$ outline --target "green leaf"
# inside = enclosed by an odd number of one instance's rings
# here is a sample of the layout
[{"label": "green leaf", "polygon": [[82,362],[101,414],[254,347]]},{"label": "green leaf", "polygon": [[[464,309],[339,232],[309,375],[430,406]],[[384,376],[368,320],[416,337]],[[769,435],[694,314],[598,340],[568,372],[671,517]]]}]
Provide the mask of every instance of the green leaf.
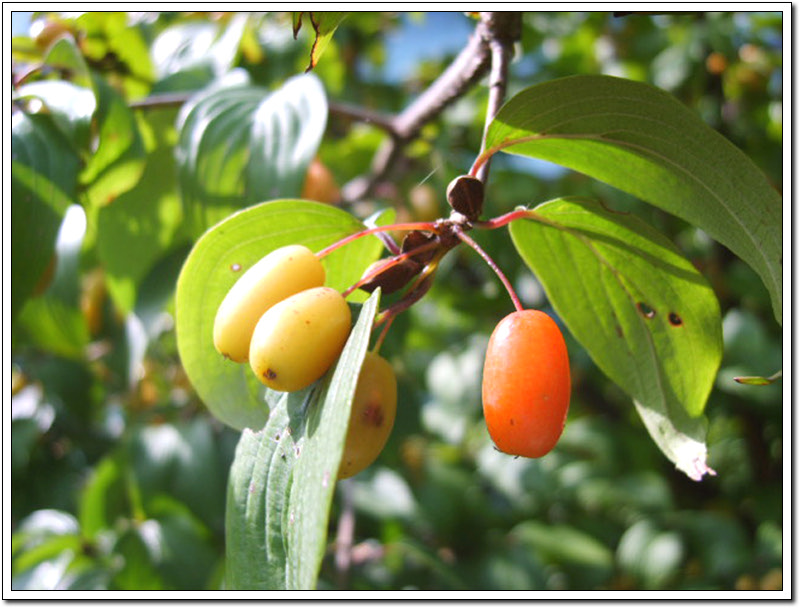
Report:
[{"label": "green leaf", "polygon": [[379,297],[377,291],[364,304],[346,345],[336,365],[319,384],[300,392],[282,394],[272,406],[270,417],[263,429],[256,433],[246,428],[241,437],[230,473],[226,514],[226,585],[233,589],[314,589],[325,548],[329,514],[351,406],[360,368],[366,352]]},{"label": "green leaf", "polygon": [[623,572],[634,577],[648,589],[656,589],[665,588],[676,575],[684,559],[685,548],[682,539],[676,532],[658,529],[650,520],[640,520],[632,525],[621,537],[617,549],[617,561]]},{"label": "green leaf", "polygon": [[207,73],[209,77],[220,76],[230,71],[236,61],[241,41],[249,15],[240,13],[232,15],[226,26],[217,21],[197,20],[186,22],[179,21],[170,25],[157,35],[151,47],[151,53],[158,78],[167,79],[193,74]]},{"label": "green leaf", "polygon": [[86,189],[85,194],[90,204],[100,207],[112,202],[117,196],[133,187],[139,180],[144,169],[145,159],[145,147],[134,115],[123,97],[112,88],[110,84],[100,77],[94,77],[93,84],[97,100],[95,119],[97,124],[96,147],[87,158],[79,179]]},{"label": "green leaf", "polygon": [[[306,71],[310,71],[315,67],[341,21],[349,14],[346,12],[308,12],[308,18],[314,31],[314,40],[310,54],[310,61]],[[295,38],[301,27],[304,12],[300,12],[293,15],[293,27]]]},{"label": "green leaf", "polygon": [[768,377],[756,376],[738,376],[733,378],[737,383],[754,386],[765,386],[773,383],[782,377],[782,370]]},{"label": "green leaf", "polygon": [[608,548],[602,543],[586,533],[568,525],[549,524],[531,520],[522,523],[514,527],[510,533],[535,550],[544,561],[559,563],[572,563],[585,568],[596,568],[610,571],[613,565],[613,556]]},{"label": "green leaf", "polygon": [[14,288],[11,294],[11,307],[12,319],[16,318],[24,302],[32,293],[40,277],[50,262],[54,250],[56,237],[64,215],[74,196],[79,159],[48,116],[29,115],[17,111],[12,117],[11,138],[12,163],[11,180],[11,210],[12,220],[11,265]]},{"label": "green leaf", "polygon": [[612,77],[581,75],[555,80],[525,89],[501,108],[488,129],[484,160],[499,150],[551,161],[579,171],[636,196],[696,225],[731,250],[756,270],[771,294],[775,319],[782,321],[782,199],[753,162],[721,135],[710,128],[695,114],[666,93],[649,85]]},{"label": "green leaf", "polygon": [[158,260],[170,249],[181,226],[182,210],[177,188],[177,172],[170,139],[162,134],[174,132],[173,122],[175,115],[174,111],[160,112],[150,111],[146,118],[146,126],[154,131],[158,140],[155,149],[148,154],[144,171],[140,179],[133,188],[120,194],[113,204],[102,207],[98,213],[97,247],[99,256],[104,265],[110,294],[121,311],[130,312],[135,304],[140,283]]},{"label": "green leaf", "polygon": [[96,106],[95,96],[92,89],[79,86],[67,81],[52,80],[32,82],[19,88],[16,94],[21,98],[36,98],[44,104],[54,123],[73,146],[79,149],[88,145],[90,125]]},{"label": "green leaf", "polygon": [[[268,414],[264,400],[265,388],[255,377],[247,364],[241,365],[225,359],[214,349],[212,337],[213,323],[217,308],[228,291],[245,270],[271,251],[289,244],[302,244],[316,251],[364,228],[363,224],[346,212],[331,206],[307,201],[279,200],[264,203],[238,212],[208,231],[195,245],[184,265],[178,281],[176,297],[176,328],[179,352],[183,366],[194,387],[213,415],[236,429],[264,427]],[[381,249],[381,242],[372,236],[362,238],[335,251],[325,258],[326,285],[342,291],[357,281],[366,267],[377,258]]]},{"label": "green leaf", "polygon": [[[536,221],[520,220],[511,223],[511,238],[524,260],[541,281],[553,306],[577,340],[584,346],[599,368],[645,408],[670,421],[680,431],[685,425],[689,435],[694,436],[698,422],[691,419],[701,415],[721,361],[722,339],[719,305],[708,283],[668,240],[635,216],[613,212],[594,202],[576,199],[560,199],[539,205],[530,215]],[[667,454],[685,472],[690,464],[675,459],[669,450]]]},{"label": "green leaf", "polygon": [[327,100],[320,81],[314,75],[301,75],[288,80],[275,92],[249,85],[219,86],[200,94],[196,100],[186,106],[179,120],[180,137],[176,150],[182,196],[192,228],[201,231],[238,209],[259,201],[283,197],[298,196],[301,192],[307,168],[319,145],[327,122]]},{"label": "green leaf", "polygon": [[64,36],[54,42],[48,50],[43,63],[48,67],[58,69],[70,75],[70,81],[74,84],[88,89],[92,87],[91,74],[85,59],[81,51],[72,37]]}]

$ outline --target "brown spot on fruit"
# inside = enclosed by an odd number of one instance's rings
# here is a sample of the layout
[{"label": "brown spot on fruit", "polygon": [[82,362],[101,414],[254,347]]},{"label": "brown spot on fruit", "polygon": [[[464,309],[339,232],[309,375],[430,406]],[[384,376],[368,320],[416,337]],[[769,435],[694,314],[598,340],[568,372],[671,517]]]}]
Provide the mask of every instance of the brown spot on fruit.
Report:
[{"label": "brown spot on fruit", "polygon": [[373,404],[369,404],[363,411],[362,416],[363,422],[369,426],[378,427],[382,425],[384,420],[384,416],[381,407],[379,403],[375,403]]}]

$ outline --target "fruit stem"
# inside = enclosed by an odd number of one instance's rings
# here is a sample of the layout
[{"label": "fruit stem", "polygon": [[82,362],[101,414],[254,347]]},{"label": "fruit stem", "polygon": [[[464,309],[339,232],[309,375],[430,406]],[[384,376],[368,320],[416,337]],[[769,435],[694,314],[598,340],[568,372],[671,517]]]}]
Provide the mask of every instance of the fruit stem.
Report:
[{"label": "fruit stem", "polygon": [[403,253],[399,253],[395,256],[386,260],[385,262],[366,275],[361,277],[357,282],[343,292],[342,295],[345,299],[354,291],[366,283],[385,270],[411,257],[428,250],[438,247],[440,244],[436,241],[432,241]]},{"label": "fruit stem", "polygon": [[527,209],[518,209],[492,219],[483,221],[478,221],[474,223],[475,227],[486,229],[495,229],[506,225],[518,219],[534,219],[537,215],[534,211]]},{"label": "fruit stem", "polygon": [[382,226],[376,226],[347,236],[316,253],[316,255],[320,260],[340,247],[345,245],[362,237],[382,232],[386,232],[398,230],[419,230],[432,231],[436,229],[435,222],[411,222],[407,223],[400,223]]},{"label": "fruit stem", "polygon": [[396,317],[396,314],[392,314],[381,321],[385,324],[384,325],[372,349],[372,353],[378,354],[390,327]]},{"label": "fruit stem", "polygon": [[492,258],[470,237],[459,229],[456,234],[461,240],[475,250],[484,260],[495,273],[503,284],[509,295],[517,311],[522,311],[523,307],[519,298],[508,279],[496,264]]}]

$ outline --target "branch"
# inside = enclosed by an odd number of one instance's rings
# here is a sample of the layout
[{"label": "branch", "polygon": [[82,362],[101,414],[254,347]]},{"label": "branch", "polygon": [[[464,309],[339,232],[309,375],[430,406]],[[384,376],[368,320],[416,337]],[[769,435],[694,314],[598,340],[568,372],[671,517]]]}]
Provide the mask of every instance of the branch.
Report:
[{"label": "branch", "polygon": [[[343,199],[351,201],[358,200],[371,194],[377,184],[387,177],[392,167],[396,165],[404,147],[418,135],[424,125],[441,113],[444,109],[474,86],[489,69],[491,65],[498,64],[499,100],[504,96],[507,64],[513,45],[521,36],[521,14],[517,12],[485,12],[480,14],[480,20],[465,47],[436,81],[404,110],[391,121],[390,139],[375,153],[370,176],[357,178],[343,187]],[[492,59],[496,55],[502,59]]]},{"label": "branch", "polygon": [[[521,21],[518,13],[491,13],[480,13],[485,19],[490,32],[489,44],[491,56],[491,67],[489,83],[488,103],[485,121],[481,152],[485,152],[485,144],[489,126],[502,105],[505,98],[509,64],[513,54],[513,45],[519,38],[521,34]],[[490,162],[488,159],[475,176],[485,184],[488,179]]]}]

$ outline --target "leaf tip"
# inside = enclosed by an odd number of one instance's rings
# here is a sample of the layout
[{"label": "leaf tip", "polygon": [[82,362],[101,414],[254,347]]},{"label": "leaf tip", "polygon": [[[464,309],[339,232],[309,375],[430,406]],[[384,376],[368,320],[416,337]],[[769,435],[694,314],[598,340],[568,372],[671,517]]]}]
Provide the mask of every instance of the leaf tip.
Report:
[{"label": "leaf tip", "polygon": [[679,466],[680,469],[691,479],[698,482],[703,480],[704,475],[716,476],[717,475],[716,471],[707,465],[705,454],[697,456],[687,463]]}]

